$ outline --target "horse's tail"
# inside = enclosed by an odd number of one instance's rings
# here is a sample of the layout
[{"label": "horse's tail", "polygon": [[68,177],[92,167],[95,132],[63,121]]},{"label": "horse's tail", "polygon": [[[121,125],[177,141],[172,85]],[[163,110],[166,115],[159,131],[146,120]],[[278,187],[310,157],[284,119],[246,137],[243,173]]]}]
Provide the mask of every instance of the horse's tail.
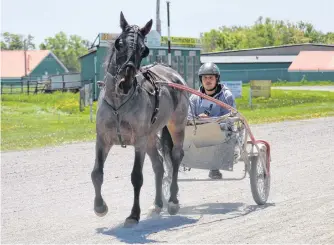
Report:
[{"label": "horse's tail", "polygon": [[173,145],[174,145],[170,134],[168,129],[166,125],[162,130],[160,139],[161,149],[164,165],[166,174],[168,177],[172,177],[172,153]]}]

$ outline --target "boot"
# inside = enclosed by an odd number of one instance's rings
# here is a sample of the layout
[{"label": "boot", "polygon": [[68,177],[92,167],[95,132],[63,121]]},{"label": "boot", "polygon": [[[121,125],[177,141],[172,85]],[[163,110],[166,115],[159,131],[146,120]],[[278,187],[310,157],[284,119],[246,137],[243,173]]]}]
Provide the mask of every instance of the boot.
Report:
[{"label": "boot", "polygon": [[210,170],[209,175],[210,178],[213,179],[222,179],[222,173],[218,170]]}]

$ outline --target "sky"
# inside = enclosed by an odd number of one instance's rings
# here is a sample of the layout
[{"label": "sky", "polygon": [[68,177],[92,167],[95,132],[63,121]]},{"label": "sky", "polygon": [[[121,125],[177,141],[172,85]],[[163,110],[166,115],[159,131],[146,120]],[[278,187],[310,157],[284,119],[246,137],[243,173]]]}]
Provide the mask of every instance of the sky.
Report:
[{"label": "sky", "polygon": [[[46,38],[54,35],[62,30],[68,35],[75,34],[92,42],[100,32],[119,33],[120,29],[119,25],[120,11],[122,11],[129,24],[135,24],[142,26],[152,18],[154,23],[152,29],[156,29],[156,0],[68,0],[1,0],[1,32],[8,32],[26,35],[30,34],[35,37],[34,42],[38,45]],[[170,36],[199,37],[201,32],[206,32],[224,25],[228,26],[237,25],[252,25],[259,16],[268,17],[272,19],[294,22],[302,21],[312,23],[316,29],[325,32],[334,32],[334,0],[319,0],[315,1],[307,0],[233,0],[228,1],[224,0],[170,0]],[[162,35],[167,35],[167,5],[166,0],[160,0],[160,14]]]}]

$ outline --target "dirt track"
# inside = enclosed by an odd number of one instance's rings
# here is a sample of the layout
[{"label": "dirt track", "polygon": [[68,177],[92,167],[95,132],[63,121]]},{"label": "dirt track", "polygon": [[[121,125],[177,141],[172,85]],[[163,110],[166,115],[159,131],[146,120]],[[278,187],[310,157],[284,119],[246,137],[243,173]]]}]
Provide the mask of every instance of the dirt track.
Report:
[{"label": "dirt track", "polygon": [[[1,192],[2,231],[1,243],[143,243],[148,242],[167,243],[307,243],[334,243],[334,118],[278,123],[267,125],[251,126],[255,137],[270,141],[272,148],[272,179],[270,195],[267,206],[257,207],[252,199],[248,177],[241,181],[211,182],[189,181],[189,179],[207,179],[208,171],[194,170],[180,174],[180,195],[181,209],[179,214],[172,217],[164,212],[160,218],[147,220],[145,215],[153,200],[153,174],[149,158],[145,159],[144,176],[144,183],[141,196],[142,218],[141,223],[134,229],[119,228],[130,211],[133,195],[130,175],[133,159],[133,151],[131,147],[124,149],[114,147],[106,162],[103,195],[109,207],[109,213],[103,218],[96,217],[93,211],[94,190],[90,178],[94,157],[94,143],[85,143],[28,151],[2,153]],[[223,173],[228,177],[241,174],[241,170],[237,170],[233,173]]]}]

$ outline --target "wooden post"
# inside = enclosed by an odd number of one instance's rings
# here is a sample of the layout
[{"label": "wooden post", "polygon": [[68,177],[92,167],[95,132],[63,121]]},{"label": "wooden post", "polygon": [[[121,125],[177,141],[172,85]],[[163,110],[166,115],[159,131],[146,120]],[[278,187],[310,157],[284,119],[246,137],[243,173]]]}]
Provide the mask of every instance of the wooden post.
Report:
[{"label": "wooden post", "polygon": [[252,89],[250,84],[249,97],[249,105],[252,110]]},{"label": "wooden post", "polygon": [[93,99],[92,92],[93,88],[93,84],[91,83],[89,83],[89,96],[90,112],[90,122],[93,122],[92,109]]},{"label": "wooden post", "polygon": [[64,75],[62,75],[63,88],[62,91],[63,93],[65,90],[65,86]]}]

